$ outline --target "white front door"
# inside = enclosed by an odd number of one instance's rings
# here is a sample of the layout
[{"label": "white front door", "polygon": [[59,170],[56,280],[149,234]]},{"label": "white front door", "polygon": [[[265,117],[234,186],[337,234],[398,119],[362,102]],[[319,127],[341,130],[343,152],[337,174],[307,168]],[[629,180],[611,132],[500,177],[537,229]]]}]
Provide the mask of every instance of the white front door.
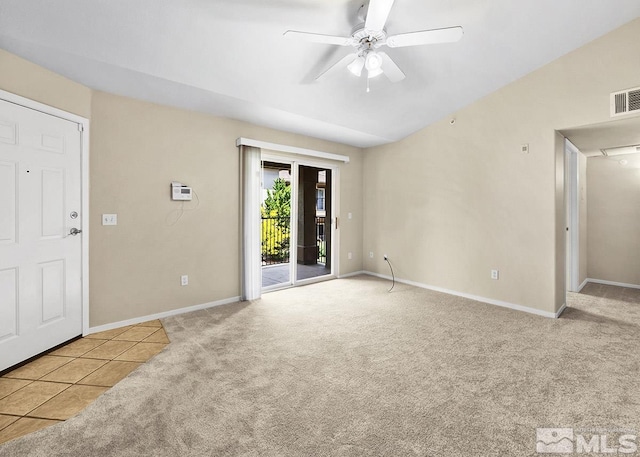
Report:
[{"label": "white front door", "polygon": [[81,133],[76,123],[8,102],[0,100],[0,371],[74,337],[82,334],[82,234],[70,235],[73,229],[81,230]]}]

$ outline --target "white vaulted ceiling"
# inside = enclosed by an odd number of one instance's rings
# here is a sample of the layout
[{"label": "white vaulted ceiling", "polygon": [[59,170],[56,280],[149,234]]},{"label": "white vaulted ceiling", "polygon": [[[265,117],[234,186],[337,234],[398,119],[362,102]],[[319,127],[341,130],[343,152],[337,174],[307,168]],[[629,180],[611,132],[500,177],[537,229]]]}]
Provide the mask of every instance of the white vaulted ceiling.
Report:
[{"label": "white vaulted ceiling", "polygon": [[371,92],[367,93],[365,77],[357,78],[345,70],[334,72],[318,83],[313,79],[327,67],[353,50],[283,38],[284,31],[293,30],[347,36],[358,22],[356,14],[362,1],[333,0],[0,0],[0,47],[95,89],[245,121],[363,147],[395,141],[440,119],[541,66],[639,16],[639,0],[457,0],[396,0],[385,28],[391,34],[459,25],[465,29],[461,42],[385,50],[408,76],[402,82],[391,83],[383,75],[371,80]]}]

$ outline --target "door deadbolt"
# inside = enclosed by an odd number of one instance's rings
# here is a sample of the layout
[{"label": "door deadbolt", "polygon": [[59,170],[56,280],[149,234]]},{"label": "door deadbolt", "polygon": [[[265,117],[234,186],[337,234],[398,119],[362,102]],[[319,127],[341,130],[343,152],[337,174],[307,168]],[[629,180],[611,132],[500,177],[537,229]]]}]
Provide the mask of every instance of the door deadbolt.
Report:
[{"label": "door deadbolt", "polygon": [[72,219],[76,219],[78,217],[78,213],[75,211],[74,211],[70,213],[70,218]]}]

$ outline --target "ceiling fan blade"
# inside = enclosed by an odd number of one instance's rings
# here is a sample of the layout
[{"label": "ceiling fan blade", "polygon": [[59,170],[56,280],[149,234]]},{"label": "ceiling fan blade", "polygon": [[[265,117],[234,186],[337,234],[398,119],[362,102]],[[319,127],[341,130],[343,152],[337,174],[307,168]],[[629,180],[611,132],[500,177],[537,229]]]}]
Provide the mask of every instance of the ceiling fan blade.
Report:
[{"label": "ceiling fan blade", "polygon": [[365,24],[365,30],[378,32],[383,30],[389,14],[395,0],[370,0],[367,12]]},{"label": "ceiling fan blade", "polygon": [[325,77],[329,73],[342,68],[345,68],[357,58],[357,53],[350,53],[339,60],[335,63],[330,66],[315,78],[316,81],[321,79]]},{"label": "ceiling fan blade", "polygon": [[353,45],[355,40],[351,37],[342,37],[319,34],[305,32],[293,31],[289,30],[284,33],[285,37],[299,39],[311,42],[336,45],[343,46]]},{"label": "ceiling fan blade", "polygon": [[405,74],[386,53],[382,52],[377,52],[382,58],[382,69],[385,75],[392,82],[399,82],[405,78]]},{"label": "ceiling fan blade", "polygon": [[387,37],[386,42],[387,46],[393,48],[420,45],[442,43],[446,43],[459,41],[463,35],[463,29],[459,26],[446,28],[420,31],[401,34]]}]

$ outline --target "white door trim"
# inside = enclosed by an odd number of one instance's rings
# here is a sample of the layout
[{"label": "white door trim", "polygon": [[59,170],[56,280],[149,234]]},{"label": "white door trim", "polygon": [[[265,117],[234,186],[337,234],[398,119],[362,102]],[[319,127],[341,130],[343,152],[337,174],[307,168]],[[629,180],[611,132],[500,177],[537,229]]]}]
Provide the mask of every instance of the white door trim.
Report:
[{"label": "white door trim", "polygon": [[82,335],[88,334],[89,328],[89,135],[90,123],[88,119],[44,104],[0,89],[0,99],[24,107],[76,123],[81,131],[81,191],[82,211],[81,215],[82,229]]},{"label": "white door trim", "polygon": [[567,247],[569,250],[569,262],[567,266],[567,273],[569,277],[570,292],[578,292],[580,287],[579,282],[579,245],[580,247],[579,232],[579,173],[578,154],[581,152],[565,137],[566,178],[565,183],[565,190],[567,201],[567,221],[569,242]]}]

